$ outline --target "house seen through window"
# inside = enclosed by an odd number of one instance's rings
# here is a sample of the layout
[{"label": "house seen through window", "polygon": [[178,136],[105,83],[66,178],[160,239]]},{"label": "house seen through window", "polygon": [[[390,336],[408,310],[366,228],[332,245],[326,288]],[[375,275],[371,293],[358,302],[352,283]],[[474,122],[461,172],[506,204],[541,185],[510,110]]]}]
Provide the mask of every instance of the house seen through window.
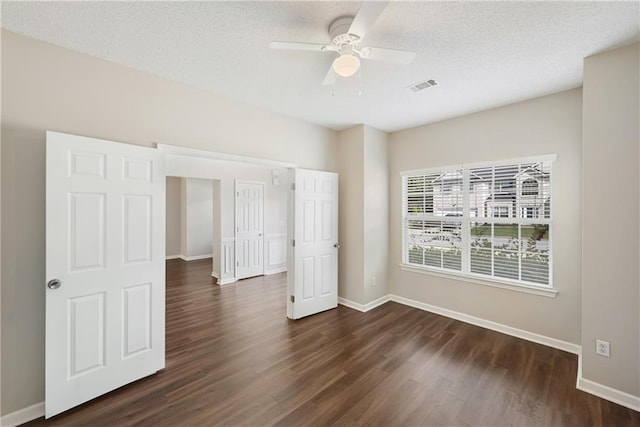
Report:
[{"label": "house seen through window", "polygon": [[521,159],[509,163],[448,167],[403,173],[403,264],[453,273],[550,288],[552,276],[550,259],[551,249],[551,158],[535,159]]}]

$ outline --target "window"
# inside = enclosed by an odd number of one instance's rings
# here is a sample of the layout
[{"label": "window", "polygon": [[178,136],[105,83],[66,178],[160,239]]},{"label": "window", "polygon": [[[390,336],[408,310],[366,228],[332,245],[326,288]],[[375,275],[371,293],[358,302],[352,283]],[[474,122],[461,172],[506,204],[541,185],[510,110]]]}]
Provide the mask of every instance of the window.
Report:
[{"label": "window", "polygon": [[[403,173],[403,264],[468,276],[551,288],[551,163],[553,156],[535,159],[521,159],[505,163],[450,167]],[[520,183],[520,192],[516,183]]]},{"label": "window", "polygon": [[522,211],[522,216],[525,218],[537,218],[539,213],[539,207],[534,207],[529,206],[525,207],[522,207],[523,213]]},{"label": "window", "polygon": [[509,213],[509,206],[502,206],[498,205],[493,207],[493,217],[502,218],[507,218],[510,216]]},{"label": "window", "polygon": [[461,271],[462,259],[462,245],[461,234],[462,224],[461,217],[463,209],[462,188],[463,179],[461,170],[450,170],[442,173],[437,173],[405,177],[406,222],[405,235],[408,243],[405,255],[407,263],[444,269]]},{"label": "window", "polygon": [[538,182],[534,179],[527,179],[522,182],[522,195],[525,196],[537,196],[538,194]]}]

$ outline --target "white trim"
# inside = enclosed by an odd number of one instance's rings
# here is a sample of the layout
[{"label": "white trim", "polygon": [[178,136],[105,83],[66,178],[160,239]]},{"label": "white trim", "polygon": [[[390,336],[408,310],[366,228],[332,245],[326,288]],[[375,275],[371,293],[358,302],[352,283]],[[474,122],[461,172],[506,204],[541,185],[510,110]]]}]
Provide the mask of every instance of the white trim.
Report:
[{"label": "white trim", "polygon": [[286,265],[283,266],[271,269],[265,269],[265,275],[272,275],[282,273],[287,271],[287,269]]},{"label": "white trim", "polygon": [[397,302],[409,306],[427,311],[464,322],[533,342],[575,354],[580,354],[581,347],[580,345],[549,337],[530,332],[495,322],[473,316],[447,309],[391,294],[389,297],[390,301]]},{"label": "white trim", "polygon": [[232,278],[228,278],[221,280],[219,278],[217,283],[219,286],[223,286],[232,284],[237,282],[236,278],[234,277],[230,277]]},{"label": "white trim", "polygon": [[183,260],[184,261],[191,261],[205,259],[214,257],[213,256],[213,254],[205,254],[207,255],[189,256],[180,255],[179,258]]},{"label": "white trim", "polygon": [[212,271],[211,276],[217,279],[221,278],[220,277],[219,273],[215,272],[216,271]]},{"label": "white trim", "polygon": [[410,272],[429,275],[476,284],[503,289],[520,292],[552,298],[556,297],[558,293],[556,289],[530,286],[523,284],[518,284],[497,280],[493,277],[489,280],[485,280],[458,272],[453,271],[449,272],[442,272],[433,270],[427,267],[420,267],[402,263],[399,265],[402,270]]},{"label": "white trim", "polygon": [[180,259],[184,258],[183,257],[183,255],[170,255],[165,257],[165,260]]},{"label": "white trim", "polygon": [[30,406],[13,412],[5,415],[0,418],[0,426],[5,427],[15,427],[41,417],[45,415],[45,402],[40,402]]},{"label": "white trim", "polygon": [[390,295],[388,294],[364,305],[338,296],[338,304],[354,309],[361,312],[366,312],[371,310],[390,301]]},{"label": "white trim", "polygon": [[582,375],[582,356],[581,352],[578,356],[578,369],[576,385],[577,389],[631,409],[640,412],[640,397],[636,396],[584,378]]},{"label": "white trim", "polygon": [[[264,238],[264,268],[265,266],[264,274],[269,275],[287,271],[287,233],[265,233]],[[275,243],[279,243],[283,245],[283,253],[278,253],[273,251],[274,245]],[[280,258],[273,255],[277,254],[282,256],[283,260],[282,262],[273,262],[273,258]]]},{"label": "white trim", "polygon": [[235,162],[248,163],[266,166],[289,168],[296,168],[297,164],[272,160],[236,155],[210,151],[165,144],[156,144],[156,148],[164,152],[168,155],[175,155],[191,157],[204,158]]}]

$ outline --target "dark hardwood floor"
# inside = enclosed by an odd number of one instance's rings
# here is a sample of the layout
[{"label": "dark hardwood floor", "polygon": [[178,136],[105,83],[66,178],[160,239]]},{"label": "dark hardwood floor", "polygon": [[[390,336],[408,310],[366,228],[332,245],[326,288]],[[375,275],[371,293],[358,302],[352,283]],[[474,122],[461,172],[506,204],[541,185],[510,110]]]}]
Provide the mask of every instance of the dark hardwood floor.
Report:
[{"label": "dark hardwood floor", "polygon": [[362,425],[371,426],[458,425],[640,426],[640,414],[575,389],[577,356],[392,302],[365,313],[342,307],[297,321],[286,319],[286,278],[285,274],[249,279],[221,288],[212,283],[210,260],[186,262],[175,260],[167,262],[167,362],[165,370],[48,420],[35,420],[27,425],[101,426],[145,426],[276,425],[285,426]]}]

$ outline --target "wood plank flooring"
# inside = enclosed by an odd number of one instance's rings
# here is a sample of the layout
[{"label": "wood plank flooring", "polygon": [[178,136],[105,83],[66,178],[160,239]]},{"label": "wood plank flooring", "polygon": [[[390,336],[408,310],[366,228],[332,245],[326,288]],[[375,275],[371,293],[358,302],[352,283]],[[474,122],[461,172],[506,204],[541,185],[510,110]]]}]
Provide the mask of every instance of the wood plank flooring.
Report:
[{"label": "wood plank flooring", "polygon": [[258,426],[343,425],[393,426],[443,425],[450,426],[499,425],[536,426],[640,426],[640,414],[575,389],[577,359],[574,355],[391,302],[364,314],[342,306],[295,322],[286,318],[286,278],[284,274],[243,280],[234,285],[221,288],[212,283],[210,260],[192,261],[167,261],[167,362],[165,370],[48,420],[40,419],[27,424],[34,426],[193,426],[238,425]]}]

